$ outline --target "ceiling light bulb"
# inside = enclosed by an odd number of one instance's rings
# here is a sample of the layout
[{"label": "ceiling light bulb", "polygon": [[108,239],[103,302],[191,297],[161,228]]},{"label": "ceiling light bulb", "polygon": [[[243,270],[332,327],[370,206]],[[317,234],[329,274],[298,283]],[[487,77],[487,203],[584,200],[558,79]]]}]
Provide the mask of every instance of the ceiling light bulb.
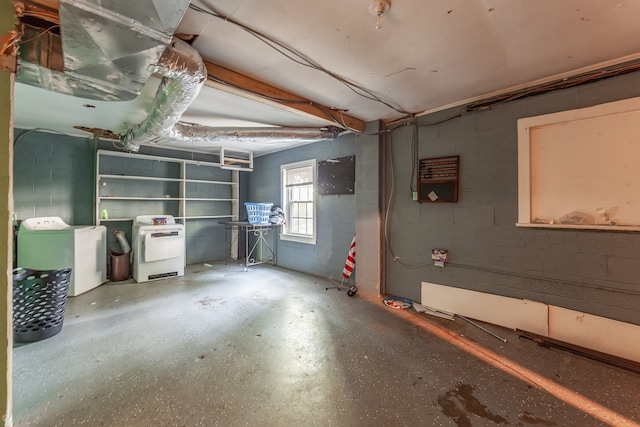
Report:
[{"label": "ceiling light bulb", "polygon": [[373,0],[370,4],[369,11],[376,16],[376,29],[382,28],[383,24],[383,15],[390,9],[390,4],[388,0]]}]

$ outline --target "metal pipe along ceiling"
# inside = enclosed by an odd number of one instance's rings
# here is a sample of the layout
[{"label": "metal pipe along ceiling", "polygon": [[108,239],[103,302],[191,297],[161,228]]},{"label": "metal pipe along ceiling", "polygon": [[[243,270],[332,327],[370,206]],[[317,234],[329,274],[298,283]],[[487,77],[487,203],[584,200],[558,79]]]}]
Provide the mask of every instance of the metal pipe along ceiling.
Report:
[{"label": "metal pipe along ceiling", "polygon": [[178,39],[174,39],[172,46],[167,49],[154,69],[153,74],[161,75],[162,79],[146,120],[131,129],[120,138],[126,149],[137,151],[140,144],[157,141],[164,138],[175,140],[195,141],[274,142],[310,142],[324,140],[333,140],[341,130],[337,128],[219,128],[179,123],[180,118],[199,93],[207,77],[205,66],[198,52],[188,44]]}]

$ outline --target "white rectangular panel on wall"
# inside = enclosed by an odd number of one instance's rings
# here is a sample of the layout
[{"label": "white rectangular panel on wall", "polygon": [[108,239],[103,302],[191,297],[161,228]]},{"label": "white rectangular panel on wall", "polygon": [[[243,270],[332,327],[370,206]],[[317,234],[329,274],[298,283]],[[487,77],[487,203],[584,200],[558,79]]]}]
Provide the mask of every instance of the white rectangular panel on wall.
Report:
[{"label": "white rectangular panel on wall", "polygon": [[497,295],[430,283],[422,281],[421,296],[421,304],[436,309],[513,329],[517,329],[534,333],[543,336],[548,336],[547,313],[549,307],[545,304],[533,301],[506,297]]},{"label": "white rectangular panel on wall", "polygon": [[558,340],[630,360],[640,362],[640,326],[614,320],[554,306],[549,306],[549,337]]},{"label": "white rectangular panel on wall", "polygon": [[640,230],[640,135],[640,97],[586,108],[518,120],[519,144],[519,226],[534,226],[618,230],[623,231]]},{"label": "white rectangular panel on wall", "polygon": [[640,362],[640,326],[615,320],[529,300],[524,300],[425,282],[422,282],[421,304],[436,309],[505,327],[521,330],[588,349],[630,360]]}]

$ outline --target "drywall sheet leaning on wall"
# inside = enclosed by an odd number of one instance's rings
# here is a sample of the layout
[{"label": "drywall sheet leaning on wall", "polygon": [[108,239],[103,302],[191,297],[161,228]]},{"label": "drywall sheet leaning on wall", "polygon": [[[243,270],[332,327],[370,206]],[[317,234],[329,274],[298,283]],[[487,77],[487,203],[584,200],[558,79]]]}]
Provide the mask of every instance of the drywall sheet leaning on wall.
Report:
[{"label": "drywall sheet leaning on wall", "polygon": [[512,298],[425,282],[422,282],[421,297],[421,304],[433,308],[509,328],[521,330],[548,337],[548,305],[532,301]]},{"label": "drywall sheet leaning on wall", "polygon": [[421,297],[421,304],[434,309],[448,312],[505,327],[521,330],[556,340],[640,363],[640,326],[528,300],[523,300],[436,284],[426,282],[422,282]]},{"label": "drywall sheet leaning on wall", "polygon": [[588,314],[554,306],[549,306],[549,337],[560,341],[595,350],[633,361],[640,362],[640,326]]}]

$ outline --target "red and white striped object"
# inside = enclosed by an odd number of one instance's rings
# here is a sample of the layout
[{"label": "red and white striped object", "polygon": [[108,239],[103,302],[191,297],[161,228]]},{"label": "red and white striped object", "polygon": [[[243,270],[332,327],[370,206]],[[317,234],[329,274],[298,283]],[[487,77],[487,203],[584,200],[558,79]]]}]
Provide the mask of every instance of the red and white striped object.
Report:
[{"label": "red and white striped object", "polygon": [[342,273],[344,278],[349,279],[354,269],[355,264],[356,252],[356,236],[354,235],[345,264],[344,268]]}]

